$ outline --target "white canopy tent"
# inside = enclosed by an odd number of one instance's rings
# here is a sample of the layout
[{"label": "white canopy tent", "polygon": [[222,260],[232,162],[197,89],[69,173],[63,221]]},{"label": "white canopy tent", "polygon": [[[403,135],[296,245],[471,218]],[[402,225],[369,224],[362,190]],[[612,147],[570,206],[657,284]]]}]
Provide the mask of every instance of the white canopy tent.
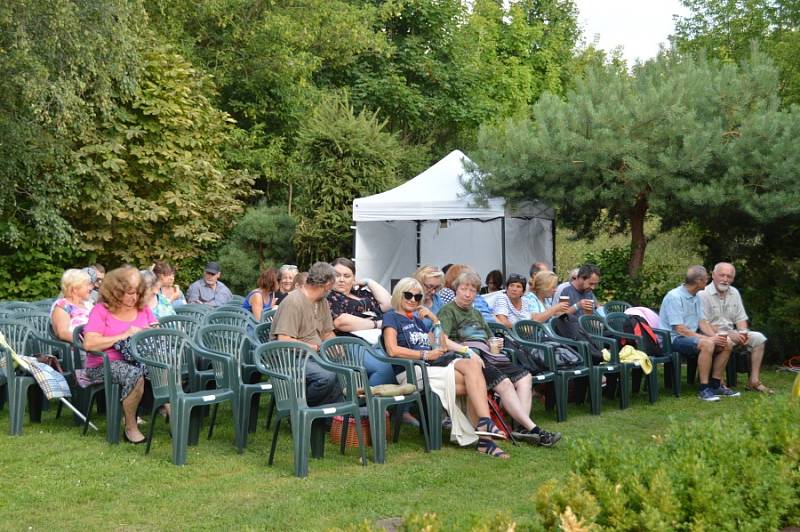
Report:
[{"label": "white canopy tent", "polygon": [[490,198],[486,207],[477,206],[473,198],[465,192],[460,180],[469,178],[464,164],[470,160],[456,149],[430,168],[402,185],[382,193],[353,200],[353,219],[355,223],[355,259],[359,277],[370,277],[389,287],[392,281],[409,275],[421,264],[443,265],[449,263],[470,263],[482,276],[497,268],[505,275],[512,272],[527,274],[532,262],[543,261],[554,264],[554,211],[536,200],[515,206],[513,210],[506,208],[504,199]]}]

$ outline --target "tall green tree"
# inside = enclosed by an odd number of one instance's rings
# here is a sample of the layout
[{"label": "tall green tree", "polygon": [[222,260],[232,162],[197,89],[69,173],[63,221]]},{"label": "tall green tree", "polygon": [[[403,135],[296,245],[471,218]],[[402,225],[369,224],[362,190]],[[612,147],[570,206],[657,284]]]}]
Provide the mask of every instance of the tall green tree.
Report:
[{"label": "tall green tree", "polygon": [[778,70],[760,53],[739,65],[662,52],[656,59],[634,67],[632,73],[613,65],[592,69],[564,99],[546,93],[534,107],[533,119],[508,121],[503,127],[481,131],[480,148],[474,159],[483,172],[475,182],[478,192],[519,200],[539,198],[556,206],[565,223],[590,235],[598,229],[595,223],[604,212],[618,231],[631,233],[631,255],[627,271],[634,278],[642,265],[647,243],[643,222],[651,212],[669,223],[704,219],[711,213],[724,210],[727,218],[737,216],[762,224],[800,212],[800,183],[794,178],[800,171],[800,160],[787,143],[800,124],[797,110],[779,110]]},{"label": "tall green tree", "polygon": [[676,19],[675,35],[671,38],[682,51],[698,52],[702,51],[710,56],[731,61],[739,61],[748,57],[753,43],[757,42],[762,50],[772,58],[781,73],[781,94],[786,103],[800,103],[800,63],[796,60],[800,55],[800,0],[681,0],[685,7],[689,9],[690,15]]}]

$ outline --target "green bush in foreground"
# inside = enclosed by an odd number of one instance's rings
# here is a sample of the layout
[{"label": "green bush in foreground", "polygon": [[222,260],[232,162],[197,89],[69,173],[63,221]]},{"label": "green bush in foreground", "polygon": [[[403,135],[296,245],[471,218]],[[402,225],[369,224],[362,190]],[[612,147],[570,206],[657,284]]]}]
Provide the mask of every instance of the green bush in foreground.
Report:
[{"label": "green bush in foreground", "polygon": [[640,446],[614,438],[579,444],[574,471],[567,483],[551,481],[541,486],[535,497],[536,508],[548,530],[560,525],[564,528],[634,530],[774,530],[786,525],[797,524],[800,513],[800,426],[797,422],[800,406],[779,401],[761,401],[741,414],[726,414],[710,424],[674,425],[656,445]]}]

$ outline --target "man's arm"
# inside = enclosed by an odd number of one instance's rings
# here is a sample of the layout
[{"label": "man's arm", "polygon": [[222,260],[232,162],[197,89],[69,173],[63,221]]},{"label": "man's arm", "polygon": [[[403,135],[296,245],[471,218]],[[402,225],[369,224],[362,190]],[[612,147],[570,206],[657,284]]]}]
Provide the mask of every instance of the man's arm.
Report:
[{"label": "man's arm", "polygon": [[199,289],[195,283],[192,283],[188,288],[186,292],[186,302],[189,304],[195,304],[199,303]]}]

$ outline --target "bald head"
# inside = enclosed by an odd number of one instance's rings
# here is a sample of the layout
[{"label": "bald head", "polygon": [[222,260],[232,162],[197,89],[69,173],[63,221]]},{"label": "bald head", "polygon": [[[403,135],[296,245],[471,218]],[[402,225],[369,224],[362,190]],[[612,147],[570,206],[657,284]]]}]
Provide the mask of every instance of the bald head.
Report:
[{"label": "bald head", "polygon": [[708,279],[708,274],[706,269],[701,265],[693,265],[688,268],[684,282],[684,284],[688,291],[693,294],[706,287]]}]

